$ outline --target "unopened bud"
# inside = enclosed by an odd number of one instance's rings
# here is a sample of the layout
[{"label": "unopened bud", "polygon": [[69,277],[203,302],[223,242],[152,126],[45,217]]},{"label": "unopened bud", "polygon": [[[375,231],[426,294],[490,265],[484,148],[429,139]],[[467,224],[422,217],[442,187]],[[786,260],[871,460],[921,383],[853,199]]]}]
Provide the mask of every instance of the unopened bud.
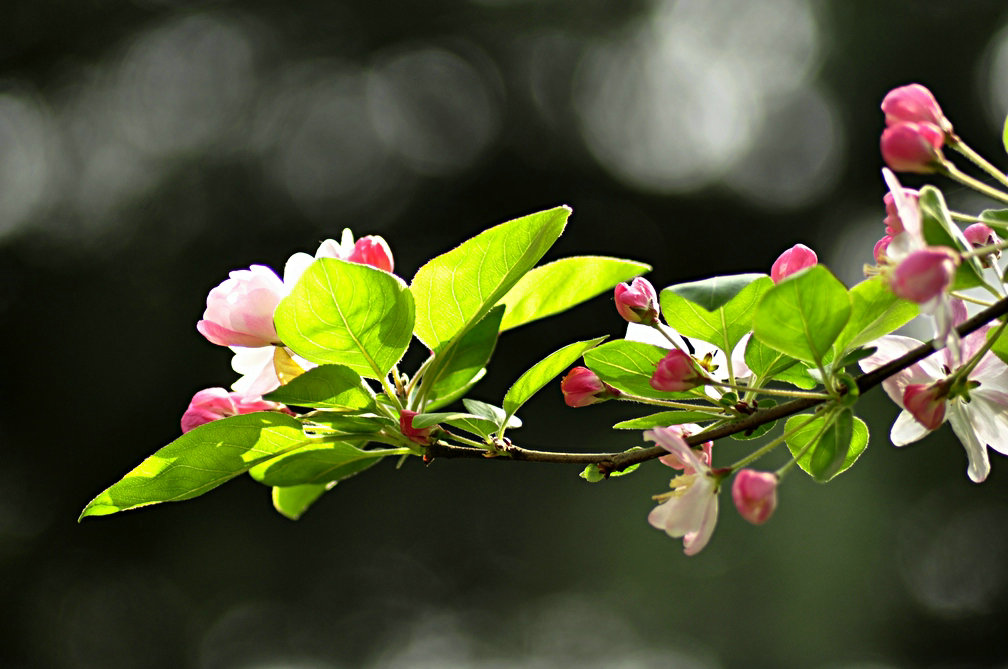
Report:
[{"label": "unopened bud", "polygon": [[770,275],[774,282],[777,283],[789,276],[803,269],[816,265],[818,261],[817,255],[811,248],[799,243],[782,253],[772,265]]},{"label": "unopened bud", "polygon": [[944,161],[941,151],[944,141],[944,135],[938,126],[928,123],[901,122],[889,127],[883,131],[880,141],[880,149],[885,162],[894,171],[922,173],[930,173],[936,171]]},{"label": "unopened bud", "polygon": [[905,257],[890,275],[890,286],[893,293],[899,297],[921,304],[925,303],[941,294],[951,285],[959,260],[958,255],[945,247],[929,247],[911,253]]},{"label": "unopened bud", "polygon": [[732,495],[733,501],[738,511],[743,518],[751,523],[758,525],[765,523],[773,513],[777,504],[777,487],[779,480],[775,474],[767,472],[760,472],[749,469],[742,469],[736,474],[732,486]]},{"label": "unopened bud", "polygon": [[620,283],[614,288],[614,299],[617,311],[627,322],[650,325],[656,322],[658,317],[658,296],[652,284],[645,279],[637,277],[630,284]]},{"label": "unopened bud", "polygon": [[650,380],[651,388],[661,391],[679,392],[689,390],[704,383],[705,379],[699,372],[693,359],[686,353],[678,349],[673,349],[658,363],[657,367]]}]

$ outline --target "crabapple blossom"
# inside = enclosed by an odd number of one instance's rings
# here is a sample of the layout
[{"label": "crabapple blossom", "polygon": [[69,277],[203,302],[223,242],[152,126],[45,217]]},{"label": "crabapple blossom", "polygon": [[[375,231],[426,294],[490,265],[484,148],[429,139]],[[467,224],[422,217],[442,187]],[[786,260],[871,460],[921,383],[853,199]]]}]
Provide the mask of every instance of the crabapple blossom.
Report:
[{"label": "crabapple blossom", "polygon": [[185,433],[203,424],[226,417],[260,411],[266,411],[280,409],[286,410],[281,404],[264,400],[256,397],[251,398],[236,392],[229,392],[223,388],[215,387],[202,390],[195,394],[181,419],[181,431]]},{"label": "crabapple blossom", "polygon": [[658,296],[651,283],[641,277],[637,277],[630,284],[620,283],[614,288],[614,299],[617,311],[628,322],[649,325],[657,321],[658,313]]},{"label": "crabapple blossom", "polygon": [[937,429],[945,420],[945,405],[949,390],[946,384],[939,382],[930,385],[920,384],[911,384],[905,388],[903,396],[903,405],[916,421],[929,430]]},{"label": "crabapple blossom", "polygon": [[774,283],[778,283],[785,278],[803,269],[816,265],[818,261],[817,255],[811,248],[799,243],[782,253],[772,265],[770,275]]},{"label": "crabapple blossom", "polygon": [[659,361],[655,370],[650,379],[650,384],[653,389],[661,391],[678,392],[688,390],[704,383],[705,377],[698,371],[696,363],[690,355],[679,349],[672,349]]},{"label": "crabapple blossom", "polygon": [[249,269],[232,271],[227,279],[209,292],[207,306],[202,319],[197,324],[197,330],[213,343],[224,346],[256,347],[273,345],[278,339],[273,322],[273,314],[277,306],[289,291],[277,275],[268,267],[261,265],[252,265]]},{"label": "crabapple blossom", "polygon": [[422,445],[430,444],[430,437],[433,427],[421,428],[414,428],[412,423],[414,418],[418,412],[403,409],[399,413],[400,432],[406,436],[409,440]]},{"label": "crabapple blossom", "polygon": [[[904,225],[897,206],[895,197],[893,192],[887,192],[883,198],[886,214],[884,221],[886,228],[886,234],[890,236],[894,236],[904,231]],[[904,188],[902,189],[904,205],[910,207],[915,212],[915,215],[919,217],[918,201],[919,197],[918,191],[912,189]]]},{"label": "crabapple blossom", "polygon": [[618,390],[606,384],[591,370],[582,366],[572,368],[561,382],[561,389],[566,404],[571,407],[582,407],[613,398],[620,394]]},{"label": "crabapple blossom", "polygon": [[773,513],[777,505],[777,487],[779,480],[778,475],[768,472],[761,472],[749,469],[742,469],[735,476],[732,486],[732,499],[740,515],[750,523],[758,525],[765,523]]},{"label": "crabapple blossom", "polygon": [[959,256],[946,247],[928,247],[910,253],[897,265],[890,275],[889,280],[891,291],[899,297],[921,304],[926,303],[942,295],[951,284],[959,261]]},{"label": "crabapple blossom", "polygon": [[884,160],[891,169],[904,172],[927,173],[936,171],[942,164],[944,159],[941,152],[944,141],[944,135],[938,126],[928,123],[901,122],[886,128],[881,135],[880,148]]},{"label": "crabapple blossom", "polygon": [[717,520],[718,502],[717,494],[721,478],[714,474],[709,465],[702,462],[686,443],[681,430],[668,427],[644,431],[644,439],[653,441],[673,454],[684,466],[684,473],[672,479],[670,483],[671,491],[654,497],[661,502],[649,513],[648,522],[654,527],[664,531],[673,538],[682,538],[685,555],[694,555],[704,548],[712,535]]},{"label": "crabapple blossom", "polygon": [[[987,447],[1008,455],[1008,366],[988,350],[963,380],[959,379],[955,386],[948,389],[943,405],[944,416],[963,445],[969,462],[967,473],[972,482],[983,482],[990,471]],[[960,367],[952,351],[946,348],[891,376],[881,384],[891,399],[903,409],[891,429],[890,438],[894,445],[901,446],[918,440],[941,424],[937,419],[938,390],[927,390],[944,381]],[[864,371],[871,371],[921,345],[918,340],[896,335],[888,335],[872,342],[876,352],[859,363]],[[985,344],[991,325],[986,325],[961,340],[962,360],[970,360]],[[959,301],[955,301],[956,323],[965,320],[965,310]],[[925,389],[911,391],[908,397],[907,390],[916,385]]]}]

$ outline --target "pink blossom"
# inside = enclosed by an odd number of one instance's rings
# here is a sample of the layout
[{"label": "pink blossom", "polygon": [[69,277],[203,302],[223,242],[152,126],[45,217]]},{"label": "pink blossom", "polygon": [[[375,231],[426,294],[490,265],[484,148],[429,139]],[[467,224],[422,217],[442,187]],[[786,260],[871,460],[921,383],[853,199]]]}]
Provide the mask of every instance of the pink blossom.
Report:
[{"label": "pink blossom", "polygon": [[421,428],[413,428],[413,419],[417,414],[417,412],[403,409],[399,413],[400,431],[410,440],[418,444],[425,445],[430,444],[430,437],[433,427]]},{"label": "pink blossom", "polygon": [[732,497],[737,510],[744,519],[753,524],[759,525],[765,523],[773,513],[777,505],[777,487],[779,480],[776,474],[765,472],[760,472],[749,469],[742,469],[735,476],[732,487]]},{"label": "pink blossom", "polygon": [[[887,192],[883,199],[887,217],[883,220],[886,227],[886,234],[890,236],[896,236],[905,230],[893,192]],[[912,189],[902,188],[903,194],[904,206],[912,207],[917,217],[919,217],[918,205],[919,195],[918,191]]]},{"label": "pink blossom", "polygon": [[642,277],[637,277],[630,284],[620,283],[614,288],[614,299],[617,311],[627,322],[634,323],[651,324],[657,321],[658,313],[658,296],[652,284]]},{"label": "pink blossom", "polygon": [[945,420],[945,407],[948,390],[947,385],[940,382],[928,385],[922,384],[910,384],[904,390],[902,405],[913,417],[916,421],[929,430],[937,429]]},{"label": "pink blossom", "polygon": [[877,264],[881,265],[885,262],[889,245],[892,241],[892,237],[886,235],[876,242],[873,249],[873,256]]},{"label": "pink blossom", "polygon": [[347,261],[368,265],[391,273],[394,265],[390,248],[382,237],[369,235],[361,238],[356,241],[352,250],[346,257]]},{"label": "pink blossom", "polygon": [[[944,416],[965,448],[969,463],[966,473],[973,482],[981,482],[987,477],[990,469],[987,447],[1008,455],[1008,366],[988,350],[959,387],[958,392],[950,392],[944,403]],[[926,389],[944,381],[960,364],[954,352],[945,348],[888,378],[882,385],[888,396],[903,409],[891,429],[890,438],[894,445],[901,446],[918,440],[937,427],[936,422],[918,411],[927,424],[920,422],[906,405],[907,389],[916,384]],[[887,335],[872,343],[876,352],[859,363],[864,371],[871,371],[901,356],[920,345],[920,341],[896,335]],[[968,360],[982,349],[991,326],[987,325],[961,339],[962,359]],[[962,322],[967,315],[959,300],[954,302],[954,323]],[[922,404],[933,405],[938,399],[936,393],[931,396],[924,395]],[[910,392],[911,403],[918,402],[922,392]],[[938,412],[932,408],[932,415]]]},{"label": "pink blossom", "polygon": [[940,167],[944,159],[941,152],[944,141],[944,135],[938,126],[928,123],[901,122],[888,127],[883,131],[880,141],[880,148],[884,160],[891,169],[904,172],[931,173]]},{"label": "pink blossom", "polygon": [[785,278],[803,269],[816,265],[818,261],[817,255],[811,248],[799,243],[782,253],[772,265],[770,275],[774,282],[778,283]]},{"label": "pink blossom", "polygon": [[659,361],[655,370],[650,379],[650,386],[656,390],[674,392],[686,391],[704,383],[705,378],[698,370],[696,364],[690,355],[679,349],[672,349]]},{"label": "pink blossom", "polygon": [[924,86],[915,83],[892,89],[882,101],[881,108],[885,115],[886,125],[890,126],[905,122],[928,123],[936,126],[946,133],[951,133],[952,128],[951,124],[945,116],[933,94]]},{"label": "pink blossom", "polygon": [[979,247],[998,243],[999,238],[991,227],[983,223],[975,223],[964,229],[963,234],[973,247]]},{"label": "pink blossom", "polygon": [[899,297],[921,304],[927,303],[942,295],[952,283],[959,260],[958,255],[945,247],[929,247],[912,252],[903,259],[890,274],[889,281],[893,293]]},{"label": "pink blossom", "polygon": [[[685,474],[692,474],[697,472],[691,465],[689,461],[683,461],[674,453],[657,458],[660,462],[674,469],[680,470]],[[663,428],[667,433],[680,435],[684,439],[690,435],[701,431],[700,425],[690,423],[680,424]],[[712,463],[712,453],[713,441],[706,441],[698,449],[691,449],[703,465],[710,467]]]},{"label": "pink blossom", "polygon": [[571,369],[561,382],[561,389],[566,404],[571,407],[582,407],[610,399],[619,395],[619,391],[606,384],[591,370],[582,366]]},{"label": "pink blossom", "polygon": [[673,428],[656,428],[644,432],[644,439],[653,441],[673,454],[684,466],[684,474],[673,478],[670,483],[671,491],[655,497],[661,502],[649,513],[648,520],[653,527],[663,530],[672,538],[683,538],[684,552],[688,555],[694,555],[704,548],[712,535],[717,520],[718,502],[717,494],[720,480],[686,443],[680,431]]},{"label": "pink blossom", "polygon": [[185,433],[200,425],[226,417],[260,411],[266,411],[280,409],[286,410],[281,404],[263,400],[257,397],[248,397],[235,392],[229,392],[223,388],[215,387],[202,390],[195,394],[181,419],[181,430]]},{"label": "pink blossom", "polygon": [[197,326],[198,331],[213,343],[224,346],[238,346],[249,347],[268,346],[274,344],[278,338],[273,322],[273,314],[278,304],[288,292],[280,278],[269,268],[261,265],[253,265],[247,270],[237,270],[230,273],[229,278],[210,291],[207,300],[207,308]]}]

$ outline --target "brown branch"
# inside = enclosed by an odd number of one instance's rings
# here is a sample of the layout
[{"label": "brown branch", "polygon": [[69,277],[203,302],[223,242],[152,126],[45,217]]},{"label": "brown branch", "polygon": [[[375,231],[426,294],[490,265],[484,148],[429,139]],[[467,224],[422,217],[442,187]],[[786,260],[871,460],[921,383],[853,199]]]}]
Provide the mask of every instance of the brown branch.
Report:
[{"label": "brown branch", "polygon": [[[533,462],[546,462],[576,464],[596,464],[603,473],[610,473],[668,454],[667,450],[659,446],[614,453],[572,453],[530,450],[508,443],[497,445],[496,452],[477,448],[453,445],[439,440],[427,447],[428,460],[434,458],[494,458]],[[685,440],[692,446],[753,430],[760,426],[801,412],[824,403],[825,399],[797,399],[755,413],[735,422],[690,436]],[[880,384],[887,378],[925,358],[941,348],[932,340],[881,366],[856,378],[857,389],[861,394]],[[979,329],[988,323],[1008,313],[1008,298],[1004,298],[963,323],[955,329],[963,337]]]}]

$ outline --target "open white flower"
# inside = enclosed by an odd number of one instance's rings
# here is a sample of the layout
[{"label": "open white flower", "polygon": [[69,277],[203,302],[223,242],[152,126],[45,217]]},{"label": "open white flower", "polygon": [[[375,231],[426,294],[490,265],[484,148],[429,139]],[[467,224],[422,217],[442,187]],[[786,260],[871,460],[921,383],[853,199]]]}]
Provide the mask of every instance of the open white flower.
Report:
[{"label": "open white flower", "polygon": [[[985,480],[990,470],[987,447],[1008,455],[1008,367],[989,350],[969,373],[962,393],[953,392],[945,401],[945,417],[964,447],[969,462],[967,473],[971,480],[978,483]],[[903,410],[891,428],[890,439],[894,445],[901,446],[919,440],[932,430],[918,422],[907,408],[905,401],[907,387],[923,385],[928,386],[947,378],[959,366],[952,353],[946,348],[888,378],[882,384],[885,391]],[[872,343],[877,349],[875,353],[859,363],[864,371],[871,371],[919,346],[922,342],[906,337],[888,335]],[[983,347],[991,325],[987,325],[962,339],[962,360],[967,361]]]},{"label": "open white flower", "polygon": [[648,520],[651,525],[666,532],[669,536],[683,539],[685,555],[694,555],[704,548],[712,535],[717,520],[719,480],[712,475],[711,469],[686,443],[680,425],[644,431],[644,438],[653,441],[667,450],[683,465],[683,474],[672,479],[670,485],[673,491],[656,496],[662,502],[649,513]]}]

